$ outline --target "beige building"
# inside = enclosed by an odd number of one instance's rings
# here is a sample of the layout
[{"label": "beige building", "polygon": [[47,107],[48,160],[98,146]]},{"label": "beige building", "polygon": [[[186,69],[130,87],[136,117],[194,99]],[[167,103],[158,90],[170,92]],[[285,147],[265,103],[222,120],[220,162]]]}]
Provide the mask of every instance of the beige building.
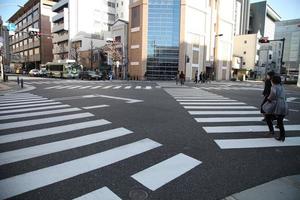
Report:
[{"label": "beige building", "polygon": [[[12,16],[7,20],[12,23],[16,24],[17,28],[14,35],[10,36],[9,46],[10,44],[10,50],[12,54],[12,62],[15,67],[24,67],[27,71],[32,68],[38,68],[40,64],[44,64],[53,60],[52,47],[53,49],[51,34],[52,14],[51,8],[56,2],[56,0],[30,0]],[[41,34],[38,36],[30,37],[29,34],[31,28],[38,29]]]},{"label": "beige building", "polygon": [[[184,71],[187,80],[191,80],[201,72],[205,72],[218,80],[228,80],[230,77],[233,49],[233,37],[237,29],[236,27],[237,19],[236,13],[242,14],[242,12],[234,12],[242,6],[238,7],[237,0],[167,0],[162,2],[151,0],[131,0],[129,7],[129,39],[128,43],[129,59],[129,74],[135,78],[142,79],[173,79],[176,75],[177,71]],[[248,1],[242,1],[243,5],[249,3]]]},{"label": "beige building", "polygon": [[241,58],[240,61],[240,65],[233,65],[232,68],[233,77],[239,76],[237,77],[239,77],[244,74],[250,75],[248,71],[254,71],[258,61],[258,55],[257,53],[260,47],[258,42],[259,38],[258,39],[258,34],[248,34],[246,35],[242,35],[234,36],[234,41],[233,56],[236,57]]}]

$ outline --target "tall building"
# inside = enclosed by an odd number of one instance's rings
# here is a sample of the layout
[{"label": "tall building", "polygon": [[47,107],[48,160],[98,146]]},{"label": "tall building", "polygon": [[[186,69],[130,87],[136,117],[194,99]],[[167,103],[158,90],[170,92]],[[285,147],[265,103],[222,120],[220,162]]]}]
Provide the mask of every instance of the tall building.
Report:
[{"label": "tall building", "polygon": [[[218,80],[225,79],[229,79],[231,68],[233,41],[234,30],[237,18],[241,19],[242,12],[235,12],[237,8],[236,0],[167,0],[163,1],[157,0],[131,0],[129,5],[130,9],[129,14],[129,72],[131,76],[140,79],[170,79],[174,78],[178,70],[184,72],[188,80],[192,79],[201,72],[206,72]],[[244,4],[238,8],[241,10],[245,8],[248,1],[238,1]],[[248,26],[247,25],[243,25],[238,28],[240,33]],[[245,22],[245,19],[238,22]]]},{"label": "tall building", "polygon": [[249,25],[250,9],[250,0],[236,0],[235,5],[236,9],[235,10],[234,17],[235,21],[234,30],[234,35],[243,35],[248,33],[249,29]]},{"label": "tall building", "polygon": [[88,3],[84,0],[61,0],[53,6],[52,11],[57,14],[53,17],[53,27],[52,31],[53,35],[53,43],[54,47],[53,51],[54,57],[54,61],[69,59],[75,60],[86,67],[98,67],[93,64],[94,60],[93,59],[95,52],[99,52],[99,48],[105,45],[107,39],[112,37],[112,27],[115,23],[117,19],[125,21],[128,20],[128,16],[129,8],[128,10],[129,0],[109,0],[107,1],[91,0]]},{"label": "tall building", "polygon": [[[294,19],[292,20],[286,20],[284,21],[276,22],[275,35],[275,39],[280,39],[285,38],[283,57],[284,66],[287,74],[297,74],[299,73],[300,61],[300,19]],[[278,57],[275,58],[280,59],[280,54],[281,48],[277,48],[279,53]]]},{"label": "tall building", "polygon": [[5,66],[9,66],[10,64],[10,56],[9,39],[9,31],[8,31],[6,26],[4,26],[3,22],[0,15],[0,52],[1,60],[0,64],[3,64]]},{"label": "tall building", "polygon": [[267,37],[271,40],[275,39],[274,38],[275,30],[275,22],[276,22],[280,21],[281,17],[267,4],[267,1],[261,1],[263,2],[251,3],[250,6],[250,15],[249,28],[249,32],[250,34],[254,34],[260,32],[261,36],[263,37]]},{"label": "tall building", "polygon": [[[40,64],[43,64],[47,62],[52,61],[53,57],[52,50],[52,43],[51,32],[52,16],[53,14],[51,10],[53,5],[57,1],[53,0],[30,0],[12,16],[7,20],[12,23],[16,24],[17,28],[14,35],[10,37],[10,41],[9,41],[12,58],[11,62],[13,63],[15,68],[22,67],[26,69],[27,71],[32,68],[38,68]],[[30,37],[29,32],[31,28],[39,29],[40,36]]]}]

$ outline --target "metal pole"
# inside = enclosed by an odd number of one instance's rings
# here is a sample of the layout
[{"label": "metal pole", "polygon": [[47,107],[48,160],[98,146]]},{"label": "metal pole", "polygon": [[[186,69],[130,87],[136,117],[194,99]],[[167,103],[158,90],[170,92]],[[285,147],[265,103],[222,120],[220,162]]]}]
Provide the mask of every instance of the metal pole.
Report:
[{"label": "metal pole", "polygon": [[283,60],[284,50],[285,38],[283,38],[282,41],[282,46],[281,59],[280,63],[281,62],[280,64],[280,68],[279,72],[281,75],[281,70],[283,66]]}]

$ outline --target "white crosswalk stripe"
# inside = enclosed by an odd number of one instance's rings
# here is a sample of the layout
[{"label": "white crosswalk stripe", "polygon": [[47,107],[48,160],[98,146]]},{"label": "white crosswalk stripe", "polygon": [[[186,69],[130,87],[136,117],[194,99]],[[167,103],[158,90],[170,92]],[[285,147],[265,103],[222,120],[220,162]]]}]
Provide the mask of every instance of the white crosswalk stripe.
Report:
[{"label": "white crosswalk stripe", "polygon": [[12,113],[27,112],[41,110],[54,109],[59,108],[63,108],[70,107],[70,105],[56,105],[52,106],[46,106],[33,108],[17,109],[10,110],[0,111],[0,114],[10,114]]},{"label": "white crosswalk stripe", "polygon": [[[287,137],[285,142],[279,142],[272,138],[247,138],[248,134],[253,132],[262,133],[269,131],[268,126],[262,122],[263,117],[258,108],[254,106],[248,105],[246,103],[231,99],[202,90],[203,89],[213,89],[207,86],[206,88],[183,89],[173,88],[166,88],[165,90],[176,99],[176,101],[186,109],[189,114],[193,116],[196,122],[201,123],[210,123],[203,126],[204,131],[209,134],[221,134],[226,135],[223,137],[234,137],[231,133],[241,134],[245,136],[245,139],[226,138],[224,139],[213,139],[221,149],[231,149],[254,148],[277,147],[300,146],[300,137]],[[285,131],[290,132],[295,132],[300,131],[300,125],[296,124],[287,124],[285,127]],[[241,88],[227,87],[219,87],[214,89],[231,89],[235,90]],[[221,123],[226,123],[226,127],[225,125]],[[288,121],[286,118],[284,121]],[[248,125],[242,125],[246,123]]]},{"label": "white crosswalk stripe", "polygon": [[135,89],[142,89],[142,87],[140,86],[136,86]]},{"label": "white crosswalk stripe", "polygon": [[10,103],[5,103],[1,104],[0,102],[0,107],[7,106],[20,105],[35,104],[40,103],[53,102],[53,100],[41,100],[39,101],[22,102]]},{"label": "white crosswalk stripe", "polygon": [[98,86],[92,85],[58,85],[54,86],[43,88],[48,90],[51,89],[59,89],[57,90],[65,89],[88,89],[92,90],[97,89],[102,90],[111,89],[115,90],[122,89],[129,90],[127,89],[145,90],[151,90],[154,88],[158,89],[162,88],[160,87],[155,86],[157,87],[146,85],[148,86],[143,86],[137,85],[139,86],[123,85],[96,85]]},{"label": "white crosswalk stripe", "polygon": [[181,153],[157,164],[144,170],[133,175],[132,177],[146,187],[153,191],[156,190],[174,179],[190,170],[200,164],[202,162],[195,159],[185,155]]},{"label": "white crosswalk stripe", "polygon": [[116,86],[112,89],[119,89],[123,86]]},{"label": "white crosswalk stripe", "polygon": [[104,187],[97,190],[93,191],[89,193],[74,199],[72,200],[101,200],[99,199],[106,200],[121,200],[121,198],[120,198],[108,188],[106,187]]},{"label": "white crosswalk stripe", "polygon": [[85,109],[91,109],[100,108],[109,107],[109,105],[108,105],[102,104],[104,105],[99,105],[84,107],[81,108]]},{"label": "white crosswalk stripe", "polygon": [[21,102],[32,101],[47,100],[47,98],[36,98],[38,97],[32,98],[28,98],[24,97],[24,98],[15,99],[14,97],[14,99],[10,99],[0,100],[0,103],[8,103]]},{"label": "white crosswalk stripe", "polygon": [[69,120],[79,119],[94,116],[93,114],[89,113],[81,113],[77,114],[65,115],[55,117],[39,118],[41,119],[28,120],[15,122],[7,123],[2,123],[0,129],[1,130],[16,128],[30,126],[44,124],[58,122]]},{"label": "white crosswalk stripe", "polygon": [[29,117],[40,116],[48,115],[53,114],[58,114],[70,112],[79,111],[82,109],[76,108],[65,108],[67,109],[50,110],[45,111],[33,112],[18,114],[12,114],[8,115],[0,116],[0,120],[14,119],[21,118]]},{"label": "white crosswalk stripe", "polygon": [[97,89],[103,87],[101,86],[97,86],[90,88],[91,89]]},{"label": "white crosswalk stripe", "polygon": [[[29,107],[46,106],[53,105],[61,104],[61,102],[50,102],[46,103],[42,103],[32,104],[26,105],[27,109]],[[16,106],[12,106],[0,107],[0,110],[6,110],[19,108],[23,108],[25,106],[23,105],[18,105]]]},{"label": "white crosswalk stripe", "polygon": [[133,86],[125,86],[124,90],[125,89],[129,89]]}]

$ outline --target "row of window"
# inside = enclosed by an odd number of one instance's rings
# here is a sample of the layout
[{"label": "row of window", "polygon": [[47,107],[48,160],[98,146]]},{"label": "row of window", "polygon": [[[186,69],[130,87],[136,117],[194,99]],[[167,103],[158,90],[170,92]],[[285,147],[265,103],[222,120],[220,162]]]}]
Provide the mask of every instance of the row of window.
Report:
[{"label": "row of window", "polygon": [[14,49],[25,46],[34,42],[38,42],[39,40],[40,39],[36,38],[34,40],[30,38],[31,39],[26,39],[22,41],[12,45],[11,48],[12,46],[12,50],[16,50]]},{"label": "row of window", "polygon": [[33,49],[32,49],[20,52],[19,55],[22,57],[31,56],[40,54],[40,49],[39,48],[35,48]]},{"label": "row of window", "polygon": [[38,21],[36,22],[30,26],[26,28],[19,32],[16,32],[15,35],[11,36],[10,38],[10,42],[11,42],[15,39],[21,38],[23,36],[26,38],[28,36],[29,28],[35,28],[39,29],[39,25]]},{"label": "row of window", "polygon": [[16,24],[17,28],[18,29],[22,27],[27,25],[27,22],[32,22],[32,21],[34,18],[35,17],[39,15],[39,11],[37,8],[36,10],[32,12],[26,17],[22,20]]}]

